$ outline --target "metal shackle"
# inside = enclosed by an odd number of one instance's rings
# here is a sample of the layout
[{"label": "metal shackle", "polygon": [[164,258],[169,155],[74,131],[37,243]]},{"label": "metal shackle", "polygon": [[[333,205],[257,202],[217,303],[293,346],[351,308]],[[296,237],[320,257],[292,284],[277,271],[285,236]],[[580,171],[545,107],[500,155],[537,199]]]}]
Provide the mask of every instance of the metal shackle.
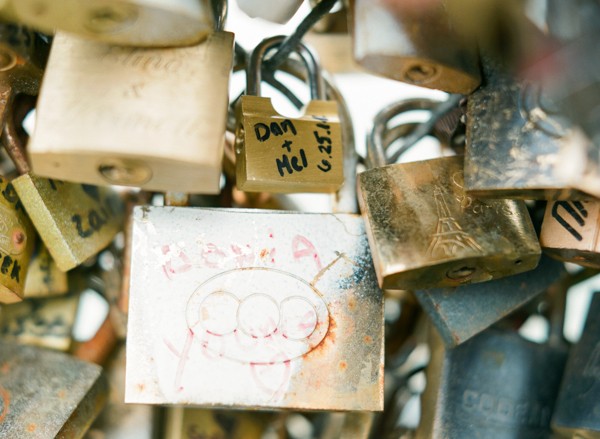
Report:
[{"label": "metal shackle", "polygon": [[[264,40],[254,49],[251,55],[246,74],[247,81],[246,88],[246,94],[250,95],[261,96],[262,66],[264,57],[268,51],[279,46],[285,40],[286,36],[275,36]],[[314,100],[325,100],[325,89],[318,58],[316,54],[305,45],[303,43],[299,43],[295,51],[300,57],[306,67],[311,99]]]},{"label": "metal shackle", "polygon": [[434,110],[444,102],[427,98],[416,98],[393,103],[382,109],[375,117],[373,122],[373,126],[367,137],[367,166],[369,169],[388,165],[395,161],[391,161],[386,153],[387,148],[393,143],[401,139],[405,139],[406,143],[400,149],[408,149],[423,137],[429,135],[431,130],[427,130],[419,137],[412,139],[412,143],[409,143],[409,137],[420,127],[425,123],[417,123],[411,122],[403,123],[393,128],[388,126],[390,121],[395,117],[406,112],[421,110],[427,110],[433,115]]}]

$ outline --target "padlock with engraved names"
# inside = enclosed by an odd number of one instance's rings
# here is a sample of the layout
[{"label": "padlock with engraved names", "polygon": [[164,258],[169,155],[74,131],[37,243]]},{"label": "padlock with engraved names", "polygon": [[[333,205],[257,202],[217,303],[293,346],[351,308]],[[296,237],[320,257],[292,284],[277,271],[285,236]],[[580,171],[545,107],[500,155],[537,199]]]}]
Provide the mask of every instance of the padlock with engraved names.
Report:
[{"label": "padlock with engraved names", "polygon": [[67,273],[60,270],[41,239],[36,239],[34,250],[30,260],[25,282],[24,298],[34,298],[56,296],[64,294],[68,291],[68,286]]},{"label": "padlock with engraved names", "polygon": [[354,57],[359,64],[376,73],[414,85],[442,90],[451,93],[469,94],[478,87],[481,81],[476,43],[472,40],[463,38],[453,27],[450,18],[441,1],[418,2],[405,0],[397,1],[375,0],[355,0],[353,11],[353,23]]},{"label": "padlock with engraved names", "polygon": [[111,188],[72,183],[38,177],[30,172],[29,166],[25,159],[25,151],[16,129],[13,111],[8,111],[2,135],[2,142],[14,163],[16,168],[22,175],[14,179],[12,183],[29,217],[40,234],[41,238],[59,269],[65,271],[72,269],[100,251],[109,244],[117,232],[121,230],[123,222],[123,203],[118,193]]},{"label": "padlock with engraved names", "polygon": [[[445,349],[441,339],[435,331],[431,331],[431,359],[426,372],[427,382],[425,392],[422,397],[422,414],[416,438],[421,439],[442,439],[483,438],[508,439],[519,438],[544,439],[550,437],[550,422],[569,348],[562,338],[562,325],[559,318],[553,318],[551,332],[546,343],[540,344],[524,339],[517,331],[491,327],[456,348]],[[564,313],[564,305],[552,311],[554,315]]]},{"label": "padlock with engraved names", "polygon": [[[460,286],[456,288],[438,288],[416,291],[415,295],[424,310],[428,315],[443,340],[446,347],[451,348],[466,341],[541,294],[553,283],[557,281],[566,274],[563,264],[546,256],[542,256],[539,265],[533,270],[513,276],[482,283]],[[469,315],[464,315],[467,309]]]},{"label": "padlock with engraved names", "polygon": [[69,350],[72,342],[72,331],[75,321],[80,293],[74,291],[64,296],[28,299],[18,303],[3,306],[0,315],[0,334],[4,340],[9,340],[20,343],[63,351]]},{"label": "padlock with engraved names", "polygon": [[12,183],[4,177],[0,176],[0,303],[11,303],[21,301],[24,295],[26,278],[30,260],[33,254],[35,242],[37,238],[34,227],[26,213]]},{"label": "padlock with engraved names", "polygon": [[143,46],[166,46],[187,45],[196,43],[209,34],[214,26],[213,14],[209,0],[88,0],[84,1],[74,0],[6,0],[0,7],[0,17],[6,20],[19,22],[48,34],[53,34],[57,29],[87,38],[118,45]]},{"label": "padlock with engraved names", "polygon": [[134,209],[129,319],[128,324],[126,402],[148,404],[218,405],[239,408],[287,408],[319,410],[382,410],[383,370],[383,297],[377,285],[362,219],[357,215],[248,210],[142,206]]},{"label": "padlock with engraved names", "polygon": [[500,65],[488,58],[484,58],[485,84],[468,98],[466,145],[464,170],[466,191],[469,195],[485,198],[549,199],[547,200],[590,198],[586,194],[574,188],[574,182],[584,175],[580,166],[582,154],[587,154],[589,142],[567,118],[559,112],[549,98],[541,85],[533,82],[519,82]]},{"label": "padlock with engraved names", "polygon": [[100,367],[73,358],[63,353],[4,341],[0,341],[0,357],[3,363],[0,372],[0,436],[8,438],[55,438],[82,438],[89,427],[101,410],[107,400],[107,383]]},{"label": "padlock with engraved names", "polygon": [[344,183],[342,130],[337,102],[325,100],[325,91],[318,61],[313,53],[303,44],[298,45],[297,52],[303,59],[308,69],[311,97],[302,117],[288,118],[277,113],[273,107],[270,98],[260,97],[263,58],[269,50],[278,47],[285,37],[277,36],[262,41],[253,51],[247,71],[247,84],[246,95],[242,96],[237,108],[236,153],[236,179],[238,188],[245,191],[262,192],[335,192]]},{"label": "padlock with engraved names", "polygon": [[58,32],[54,40],[38,101],[36,126],[28,147],[32,168],[37,175],[69,181],[99,185],[111,184],[137,186],[150,190],[196,193],[218,193],[221,173],[222,149],[226,123],[228,86],[233,52],[233,33],[215,32],[200,44],[182,48],[148,49],[120,47],[87,41]]},{"label": "padlock with engraved names", "polygon": [[[359,175],[359,198],[380,286],[385,289],[419,289],[431,287],[454,287],[467,283],[481,282],[527,271],[537,267],[541,251],[526,206],[522,201],[504,200],[478,200],[465,195],[463,182],[462,155],[422,161],[390,165],[371,169]],[[386,117],[376,116],[373,133],[382,133],[381,124],[387,124],[392,117],[407,111],[426,107],[421,99],[394,103],[380,112]],[[370,135],[369,150],[381,150],[382,138]],[[370,157],[381,160],[381,153],[369,153]]]},{"label": "padlock with engraved names", "polygon": [[590,199],[581,201],[571,200],[548,202],[545,213],[540,236],[540,243],[543,251],[553,257],[560,260],[594,268],[600,268],[600,245],[598,229],[600,228],[600,200]]},{"label": "padlock with engraved names", "polygon": [[584,329],[580,340],[570,351],[564,375],[552,420],[552,426],[555,431],[567,437],[594,439],[600,438],[600,319],[600,293],[596,292],[593,296]]}]

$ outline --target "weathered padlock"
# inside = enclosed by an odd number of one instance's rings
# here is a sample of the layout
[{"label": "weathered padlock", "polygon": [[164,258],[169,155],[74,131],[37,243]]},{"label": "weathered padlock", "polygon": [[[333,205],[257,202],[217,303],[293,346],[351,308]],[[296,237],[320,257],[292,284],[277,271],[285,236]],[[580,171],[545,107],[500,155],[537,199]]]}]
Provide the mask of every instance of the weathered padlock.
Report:
[{"label": "weathered padlock", "polygon": [[441,338],[432,330],[431,359],[427,369],[427,384],[422,399],[421,419],[417,433],[417,439],[493,438],[497,439],[512,438],[544,439],[550,437],[550,422],[568,351],[566,344],[560,342],[536,343],[526,340],[517,333],[491,327],[456,348],[444,349]]},{"label": "weathered padlock", "polygon": [[[455,156],[422,161],[378,167],[359,174],[359,198],[380,286],[385,289],[420,289],[430,287],[446,287],[495,279],[533,269],[538,263],[541,251],[524,202],[509,200],[477,200],[466,195],[463,188],[462,156]],[[380,112],[387,117],[376,117],[373,133],[384,132],[379,125],[388,123],[391,117],[406,111],[425,107],[421,100],[395,103]],[[369,150],[382,150],[381,139],[376,136],[368,144]],[[381,154],[369,154],[377,160],[381,160]]]},{"label": "weathered padlock", "polygon": [[262,41],[253,51],[247,71],[247,82],[246,95],[242,96],[237,108],[236,153],[236,180],[238,188],[245,191],[286,193],[293,192],[335,192],[344,183],[342,129],[336,101],[325,101],[324,86],[318,62],[314,54],[303,44],[298,45],[297,52],[303,59],[308,69],[311,98],[301,118],[287,118],[277,113],[273,107],[270,98],[260,97],[261,73],[262,61],[268,50],[276,47],[284,40],[285,36],[275,36]]},{"label": "weathered padlock", "polygon": [[526,199],[566,199],[586,197],[582,192],[573,188],[573,182],[583,175],[578,163],[581,151],[587,149],[586,140],[564,116],[557,112],[539,84],[518,81],[488,58],[484,61],[485,84],[468,98],[465,162],[464,166],[465,188],[468,194],[476,197],[495,198],[504,197]]},{"label": "weathered padlock", "polygon": [[107,396],[107,383],[100,367],[80,361],[62,353],[29,346],[18,345],[10,342],[0,341],[0,357],[3,363],[0,372],[0,436],[8,438],[55,438],[81,438],[104,406]]},{"label": "weathered padlock", "polygon": [[451,93],[469,94],[480,84],[479,61],[475,41],[463,38],[453,27],[451,21],[441,1],[430,1],[426,3],[410,1],[356,0],[354,3],[353,16],[354,57],[359,64],[376,73],[418,86],[438,89]]},{"label": "weathered padlock", "polygon": [[552,421],[553,430],[567,437],[596,439],[600,437],[600,319],[600,293],[596,292],[593,296],[584,330],[581,339],[570,351],[562,383]]},{"label": "weathered padlock", "polygon": [[21,302],[4,306],[0,315],[0,333],[3,339],[36,346],[64,351],[69,350],[72,340],[72,331],[75,321],[80,296],[79,292],[74,291],[64,296],[28,299]]},{"label": "weathered padlock", "polygon": [[123,203],[118,193],[111,188],[72,183],[38,177],[30,172],[29,166],[25,159],[25,152],[16,130],[13,112],[8,111],[2,136],[2,141],[21,176],[15,178],[12,182],[22,204],[59,269],[65,271],[72,269],[100,251],[109,244],[117,232],[121,230],[123,221]]},{"label": "weathered padlock", "polygon": [[549,202],[546,208],[540,236],[540,243],[544,252],[557,259],[595,268],[600,268],[600,244],[598,236],[598,229],[600,225],[600,201],[591,199],[582,201],[571,200]]},{"label": "weathered padlock", "polygon": [[67,274],[59,269],[51,255],[41,239],[36,239],[35,246],[30,261],[25,281],[24,298],[30,298],[47,297],[65,294],[68,290]]},{"label": "weathered padlock", "polygon": [[0,303],[11,303],[19,301],[23,298],[27,273],[37,237],[34,229],[12,184],[4,177],[0,177]]},{"label": "weathered padlock", "polygon": [[[542,293],[553,283],[566,274],[563,264],[542,255],[539,264],[534,270],[488,282],[451,288],[420,290],[415,292],[416,297],[436,328],[447,348],[461,344],[490,326]],[[468,309],[468,315],[464,312]]]},{"label": "weathered padlock", "polygon": [[0,7],[0,17],[6,20],[19,22],[52,35],[57,29],[92,39],[120,45],[145,46],[170,46],[196,43],[212,31],[214,24],[210,0],[89,0],[82,2],[78,0],[6,0]]},{"label": "weathered padlock", "polygon": [[126,48],[86,41],[60,33],[55,37],[38,102],[36,128],[27,148],[32,168],[37,175],[64,180],[98,185],[107,184],[139,186],[152,190],[166,191],[171,190],[195,193],[218,193],[221,172],[222,146],[225,129],[229,76],[232,60],[233,34],[226,32],[214,32],[202,43],[190,47],[159,49]]},{"label": "weathered padlock", "polygon": [[383,296],[377,285],[362,219],[352,214],[301,214],[293,212],[141,206],[134,209],[129,319],[128,324],[126,402],[149,404],[223,405],[239,407],[282,407],[321,410],[381,410],[383,377]]}]

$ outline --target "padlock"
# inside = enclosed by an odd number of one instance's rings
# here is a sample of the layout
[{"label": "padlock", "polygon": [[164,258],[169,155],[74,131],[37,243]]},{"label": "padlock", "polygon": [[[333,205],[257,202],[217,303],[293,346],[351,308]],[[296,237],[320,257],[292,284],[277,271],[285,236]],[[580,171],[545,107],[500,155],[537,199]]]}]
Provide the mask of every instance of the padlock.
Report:
[{"label": "padlock", "polygon": [[89,0],[82,2],[78,0],[6,0],[0,7],[0,17],[6,20],[19,22],[48,34],[53,34],[57,29],[91,39],[119,45],[144,46],[165,46],[188,45],[198,42],[212,31],[214,23],[210,0]]},{"label": "padlock", "polygon": [[412,1],[356,0],[352,11],[353,21],[354,57],[359,64],[376,73],[414,85],[442,90],[451,93],[470,94],[481,82],[476,44],[473,40],[465,39],[453,28],[450,18],[441,1],[430,1],[426,3]]},{"label": "padlock", "polygon": [[579,165],[581,153],[588,150],[587,141],[569,121],[555,107],[540,84],[532,82],[519,82],[489,58],[484,60],[485,84],[469,97],[467,114],[466,147],[464,169],[466,191],[471,196],[488,198],[549,199],[579,199],[588,196],[573,188],[573,182],[584,175]]},{"label": "padlock", "polygon": [[55,438],[81,438],[104,406],[107,396],[107,383],[100,367],[80,361],[62,353],[39,348],[0,341],[0,357],[2,362],[0,372],[0,437],[8,438]]},{"label": "padlock", "polygon": [[0,177],[0,256],[1,260],[0,267],[0,302],[5,303],[18,302],[23,298],[27,273],[37,237],[33,226],[25,211],[14,187],[5,177]]},{"label": "padlock", "polygon": [[36,126],[28,147],[33,172],[40,176],[96,185],[109,184],[139,186],[151,190],[197,193],[218,193],[221,173],[222,147],[226,121],[229,74],[232,62],[233,33],[215,32],[202,43],[190,47],[159,49],[126,48],[91,42],[58,33],[54,40],[38,102]]},{"label": "padlock", "polygon": [[323,82],[318,61],[313,53],[303,44],[298,45],[297,52],[303,59],[308,69],[311,97],[302,117],[296,118],[288,118],[277,113],[273,107],[270,98],[260,97],[261,69],[264,56],[271,49],[275,48],[284,40],[285,36],[276,36],[264,40],[254,49],[248,66],[246,95],[242,96],[237,109],[236,150],[236,180],[238,188],[245,191],[286,193],[293,192],[335,192],[344,183],[342,129],[336,101],[326,101]]},{"label": "padlock", "polygon": [[596,292],[593,296],[586,323],[580,340],[570,351],[552,421],[553,430],[567,437],[596,439],[600,437],[600,321],[598,317],[600,313],[600,293]]},{"label": "padlock", "polygon": [[283,24],[287,23],[293,16],[303,3],[303,0],[281,0],[274,2],[265,2],[262,0],[235,0],[239,9],[252,18],[259,18],[276,23]]},{"label": "padlock", "polygon": [[[462,156],[454,156],[373,168],[358,175],[359,199],[380,286],[384,289],[419,289],[431,287],[453,287],[468,283],[481,282],[527,271],[536,267],[541,251],[524,202],[509,200],[477,200],[466,195],[463,188]],[[409,101],[393,104],[380,112],[391,117],[412,109],[425,107],[421,100]],[[376,137],[368,146],[369,150],[382,150],[381,139]],[[375,116],[378,123],[387,123],[389,119]],[[373,129],[374,134],[385,131],[376,125]],[[377,154],[369,153],[376,158]]]},{"label": "padlock", "polygon": [[[426,371],[427,383],[422,399],[421,418],[417,432],[416,439],[492,438],[496,439],[513,438],[541,439],[550,437],[550,422],[569,347],[551,334],[547,343],[539,344],[525,339],[515,331],[491,327],[464,343],[452,349],[444,349],[442,341],[435,331],[431,331],[431,359]],[[552,330],[563,330],[554,320]]]},{"label": "padlock", "polygon": [[73,291],[64,296],[30,299],[26,299],[21,302],[3,306],[0,315],[0,333],[3,339],[25,344],[64,351],[70,350],[72,339],[72,330],[75,322],[80,295],[78,291]]},{"label": "padlock", "polygon": [[32,256],[30,260],[25,282],[24,299],[54,296],[65,294],[68,290],[67,274],[59,269],[43,242],[40,239],[36,240]]},{"label": "padlock", "polygon": [[600,244],[598,236],[598,229],[600,225],[600,200],[592,199],[579,201],[573,200],[567,200],[551,202],[547,204],[540,236],[540,243],[544,252],[557,259],[589,267],[600,268]]},{"label": "padlock", "polygon": [[290,408],[318,410],[382,410],[383,377],[383,296],[377,285],[362,219],[353,214],[322,214],[270,211],[141,206],[134,209],[129,318],[128,324],[126,402],[148,404],[228,405],[233,407]]},{"label": "padlock", "polygon": [[31,173],[25,158],[24,148],[16,131],[12,111],[8,111],[2,137],[2,142],[13,160],[18,171],[24,174],[11,181],[27,213],[40,235],[58,268],[63,271],[67,271],[82,263],[108,245],[117,232],[121,230],[123,221],[123,203],[117,192],[111,188],[71,183],[39,177]]},{"label": "padlock", "polygon": [[[421,305],[432,321],[447,348],[451,348],[468,340],[542,293],[553,283],[557,281],[566,274],[563,264],[543,256],[535,269],[521,274],[487,282],[450,288],[422,290],[417,290],[415,294]],[[465,315],[465,309],[469,309],[469,316]]]}]

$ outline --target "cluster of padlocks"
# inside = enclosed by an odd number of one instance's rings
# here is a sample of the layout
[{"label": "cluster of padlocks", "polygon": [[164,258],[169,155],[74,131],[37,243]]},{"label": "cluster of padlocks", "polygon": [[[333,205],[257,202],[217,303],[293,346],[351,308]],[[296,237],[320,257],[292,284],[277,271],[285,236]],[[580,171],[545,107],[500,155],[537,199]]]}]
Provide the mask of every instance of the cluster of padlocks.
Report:
[{"label": "cluster of padlocks", "polygon": [[[575,318],[586,323],[579,341],[570,344],[563,335],[568,290],[599,273],[600,262],[600,57],[598,53],[600,6],[597,0],[488,0],[310,0],[310,10],[291,34],[269,36],[247,53],[226,29],[226,0],[0,0],[0,194],[0,438],[165,438],[217,439],[600,438],[600,293],[593,293],[589,308]],[[326,39],[336,32],[352,44],[352,59],[371,73],[448,93],[401,99],[381,109],[372,121],[364,153],[359,149],[345,96],[321,66],[344,54]],[[257,20],[285,23],[295,15],[303,0],[237,0],[236,7]],[[329,211],[298,211],[291,200],[295,193],[326,194]],[[260,89],[266,84],[303,112],[297,118],[280,114]],[[426,138],[440,144],[438,158],[407,162],[405,153],[420,148]],[[547,323],[544,336],[533,341],[523,329],[532,317]],[[305,106],[283,74],[306,82],[310,97]],[[230,96],[230,78],[245,71],[246,87],[241,96]],[[303,37],[319,32],[321,60]],[[529,11],[542,3],[546,13],[541,24]],[[95,329],[85,337],[73,335],[87,324]]]}]

